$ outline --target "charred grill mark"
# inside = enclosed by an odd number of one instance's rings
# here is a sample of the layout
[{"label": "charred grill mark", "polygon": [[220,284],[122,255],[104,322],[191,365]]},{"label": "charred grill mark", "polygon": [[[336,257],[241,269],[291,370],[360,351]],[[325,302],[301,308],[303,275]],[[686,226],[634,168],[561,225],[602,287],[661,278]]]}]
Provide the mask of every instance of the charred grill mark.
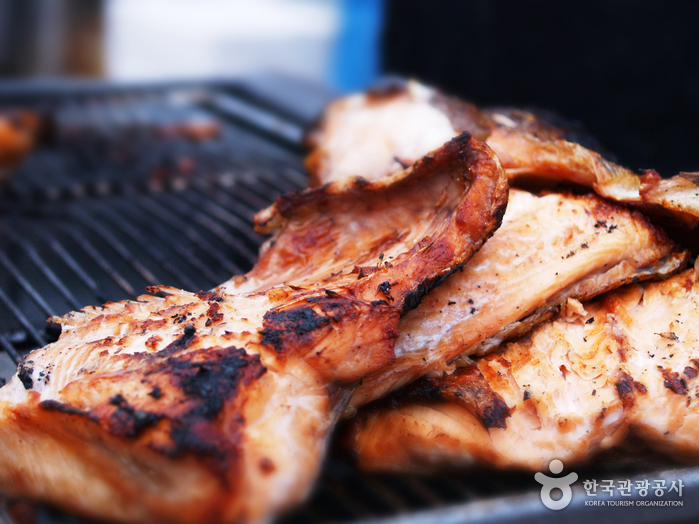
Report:
[{"label": "charred grill mark", "polygon": [[[217,468],[225,468],[226,450],[235,444],[236,436],[229,431],[225,433],[214,424],[213,420],[221,411],[226,401],[232,399],[238,392],[241,386],[261,377],[268,370],[261,364],[259,355],[249,355],[242,349],[232,347],[217,349],[205,349],[207,361],[201,362],[173,358],[167,363],[170,367],[169,373],[174,383],[179,386],[188,399],[193,404],[184,415],[171,420],[172,427],[170,437],[175,447],[167,451],[170,456],[179,456],[185,453],[191,453],[212,458]],[[239,414],[236,421],[239,426],[244,425],[244,419]]]},{"label": "charred grill mark", "polygon": [[[227,402],[233,401],[241,387],[261,377],[267,370],[261,363],[259,355],[248,355],[243,348],[232,347],[218,347],[198,349],[186,355],[167,358],[144,375],[161,383],[168,382],[181,391],[182,395],[174,394],[182,400],[176,405],[166,403],[149,412],[126,409],[122,403],[112,419],[117,422],[125,421],[124,428],[128,431],[121,433],[127,437],[137,437],[147,428],[164,419],[169,420],[171,445],[152,448],[173,458],[189,453],[211,459],[211,467],[221,471],[221,481],[225,482],[224,469],[231,466],[227,459],[234,459],[237,429],[233,428],[220,429],[215,420]],[[163,393],[158,385],[148,395],[157,399]],[[238,427],[245,423],[239,415],[236,422]],[[181,413],[179,405],[185,408]]]},{"label": "charred grill mark", "polygon": [[688,366],[684,368],[684,373],[688,378],[693,379],[691,378],[696,378],[697,374],[698,374],[696,369],[690,366]]},{"label": "charred grill mark", "polygon": [[270,310],[263,316],[263,329],[258,332],[262,335],[262,344],[274,347],[277,352],[283,352],[298,345],[298,341],[310,333],[326,326],[332,322],[330,318],[318,314],[310,306],[302,306],[291,309],[279,311]]},{"label": "charred grill mark", "polygon": [[206,461],[209,467],[219,476],[222,483],[227,486],[226,470],[235,467],[236,451],[239,429],[245,422],[239,414],[234,421],[234,427],[220,428],[216,418],[226,404],[232,401],[243,403],[245,397],[236,398],[242,387],[261,377],[266,371],[258,355],[248,355],[245,350],[235,347],[217,347],[198,349],[184,355],[161,355],[165,358],[149,358],[145,363],[148,368],[144,373],[129,371],[125,373],[139,373],[142,383],[156,382],[162,385],[170,385],[177,390],[171,397],[178,400],[170,403],[154,402],[164,396],[160,385],[154,385],[148,394],[153,400],[144,398],[128,399],[121,393],[114,394],[90,411],[83,411],[67,404],[52,400],[41,402],[40,407],[45,410],[84,417],[100,425],[110,434],[119,438],[138,439],[147,431],[164,421],[168,423],[163,427],[169,432],[170,442],[166,444],[147,444],[150,448],[173,458],[188,454],[192,454]]},{"label": "charred grill mark", "polygon": [[510,415],[508,407],[500,395],[492,390],[488,382],[476,366],[470,366],[452,375],[454,382],[457,387],[453,389],[453,395],[457,401],[472,411],[474,415],[478,417],[486,429],[495,428],[506,429],[506,420]]},{"label": "charred grill mark", "polygon": [[211,420],[220,412],[225,401],[236,388],[241,376],[241,369],[249,365],[258,368],[253,374],[256,379],[267,370],[261,365],[259,355],[249,356],[243,349],[235,348],[229,348],[224,355],[215,360],[200,363],[183,360],[171,362],[174,376],[176,381],[186,396],[197,400],[197,406],[189,414]]},{"label": "charred grill mark", "polygon": [[109,403],[113,405],[118,406],[122,404],[126,401],[124,397],[120,394],[119,394],[112,396],[109,401]]},{"label": "charred grill mark", "polygon": [[678,373],[666,369],[661,366],[657,366],[661,372],[664,378],[664,386],[672,391],[677,394],[682,395],[686,395],[688,390],[687,389],[687,385],[685,380],[680,378]]}]

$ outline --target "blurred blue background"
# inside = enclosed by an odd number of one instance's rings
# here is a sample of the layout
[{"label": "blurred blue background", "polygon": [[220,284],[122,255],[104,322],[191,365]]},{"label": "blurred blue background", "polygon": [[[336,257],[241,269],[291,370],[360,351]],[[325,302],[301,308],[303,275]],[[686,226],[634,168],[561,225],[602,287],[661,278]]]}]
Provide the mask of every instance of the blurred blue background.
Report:
[{"label": "blurred blue background", "polygon": [[341,92],[364,88],[379,76],[379,46],[383,6],[383,0],[21,0],[0,0],[0,75],[5,76],[95,76],[118,80],[136,80],[235,77],[275,73],[324,84]]}]

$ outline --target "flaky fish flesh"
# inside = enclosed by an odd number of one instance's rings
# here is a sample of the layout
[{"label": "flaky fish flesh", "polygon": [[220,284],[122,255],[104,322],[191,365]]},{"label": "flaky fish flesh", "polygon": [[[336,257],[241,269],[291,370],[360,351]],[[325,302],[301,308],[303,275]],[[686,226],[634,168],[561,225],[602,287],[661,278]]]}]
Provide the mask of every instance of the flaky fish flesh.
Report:
[{"label": "flaky fish flesh", "polygon": [[503,346],[500,350],[447,377],[420,380],[354,420],[345,440],[357,454],[360,465],[367,469],[398,471],[434,471],[438,468],[479,464],[545,470],[554,458],[568,465],[588,459],[599,451],[620,445],[630,433],[658,450],[686,462],[699,460],[699,280],[696,270],[691,269],[662,281],[624,287],[589,304],[571,300],[556,319],[540,325],[529,336]]},{"label": "flaky fish flesh", "polygon": [[525,333],[539,322],[554,315],[568,298],[587,299],[629,282],[672,274],[683,267],[688,257],[687,252],[679,248],[660,230],[639,213],[592,195],[578,196],[553,193],[540,196],[512,188],[503,224],[467,264],[426,297],[416,309],[406,314],[399,323],[395,362],[366,377],[353,396],[351,406],[357,406],[379,398],[427,373],[438,374],[450,370],[466,356],[482,355],[496,348],[504,341]]}]

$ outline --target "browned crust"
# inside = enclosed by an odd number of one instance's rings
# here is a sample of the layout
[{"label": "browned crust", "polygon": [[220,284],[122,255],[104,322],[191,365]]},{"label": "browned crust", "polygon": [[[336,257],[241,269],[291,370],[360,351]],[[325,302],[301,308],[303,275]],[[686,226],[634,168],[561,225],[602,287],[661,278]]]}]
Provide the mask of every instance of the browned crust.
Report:
[{"label": "browned crust", "polygon": [[494,391],[476,364],[460,369],[450,375],[440,378],[430,378],[424,377],[389,396],[387,400],[374,402],[367,407],[367,413],[371,413],[386,407],[393,409],[399,406],[416,402],[453,402],[463,407],[476,417],[486,429],[495,428],[507,428],[506,420],[510,415],[510,411],[504,399]]},{"label": "browned crust", "polygon": [[[308,265],[334,257],[350,243],[367,242],[360,255],[366,264],[355,268],[356,278],[340,288],[334,288],[330,279],[320,295],[299,295],[300,301],[290,300],[265,314],[261,343],[273,349],[279,358],[288,358],[291,348],[298,356],[306,354],[306,360],[327,378],[344,382],[357,380],[392,363],[398,316],[417,306],[425,295],[474,254],[502,221],[508,194],[506,177],[489,146],[463,133],[404,172],[373,182],[359,178],[343,180],[280,198],[273,206],[257,215],[256,222],[259,232],[277,231],[250,275],[263,278],[275,271],[282,256],[286,265]],[[379,241],[337,237],[337,226],[348,213],[379,217],[385,223],[393,213],[404,214],[406,209],[392,202],[410,202],[418,215],[420,209],[429,210],[430,219],[441,223],[429,236],[421,239],[403,255],[389,262],[380,254],[381,250],[404,241],[405,232],[375,232]],[[348,324],[361,325],[353,344],[331,343]],[[422,189],[425,184],[444,188],[427,196]],[[321,217],[312,228],[304,227],[308,217]],[[361,373],[354,368],[358,358],[364,360]]]},{"label": "browned crust", "polygon": [[[138,522],[221,522],[232,495],[231,487],[210,475],[210,466],[193,456],[183,457],[174,461],[147,447],[134,450],[131,441],[104,431],[104,426],[96,423],[88,416],[58,407],[54,410],[49,406],[37,409],[38,395],[32,401],[4,411],[4,415],[12,421],[11,434],[4,434],[11,427],[6,424],[0,429],[0,437],[10,449],[16,448],[17,452],[28,453],[22,446],[22,439],[32,443],[31,453],[35,461],[48,460],[57,455],[80,470],[75,477],[92,476],[109,485],[120,497],[119,509],[122,515],[111,515],[116,520]],[[103,513],[79,496],[71,478],[41,496],[44,501],[86,517],[103,518]],[[36,493],[35,475],[15,472],[9,484],[4,476],[0,478],[0,488],[5,496],[25,498],[27,493]],[[182,483],[183,478],[197,484],[194,490],[188,482]]]},{"label": "browned crust", "polygon": [[[266,370],[261,364],[259,355],[248,355],[244,350],[233,347],[224,348],[220,347],[202,348],[180,355],[173,351],[173,344],[145,358],[141,355],[124,355],[123,360],[124,371],[116,375],[103,375],[66,386],[61,393],[62,401],[45,401],[38,404],[43,410],[71,415],[78,415],[97,424],[108,434],[127,440],[139,440],[148,447],[173,458],[187,454],[200,457],[226,482],[225,470],[235,467],[236,451],[242,421],[222,429],[218,419],[225,405],[244,397],[241,390],[262,376]],[[96,405],[88,406],[84,404],[84,387],[99,393],[105,400]],[[145,396],[131,390],[123,391],[120,385],[140,382],[149,393]],[[160,401],[164,393],[168,399]],[[162,440],[165,433],[169,438]]]},{"label": "browned crust", "polygon": [[278,361],[301,357],[329,380],[346,383],[360,380],[368,371],[380,369],[396,360],[393,349],[398,333],[396,328],[400,315],[400,310],[381,301],[369,303],[334,293],[329,296],[312,297],[301,301],[270,310],[265,314],[261,343],[274,348]]},{"label": "browned crust", "polygon": [[661,366],[657,366],[662,375],[664,379],[664,386],[671,391],[676,394],[686,396],[688,391],[686,382],[684,378],[680,378],[679,374]]},{"label": "browned crust", "polygon": [[640,382],[633,379],[633,378],[626,370],[620,369],[614,384],[615,388],[624,408],[627,409],[632,407],[635,403],[635,395],[640,394],[645,395],[647,392],[647,388]]},{"label": "browned crust", "polygon": [[[282,197],[272,206],[256,216],[256,229],[262,233],[277,232],[270,243],[274,248],[263,252],[251,276],[261,276],[272,270],[274,256],[301,257],[307,264],[311,253],[314,258],[333,257],[332,253],[324,253],[323,249],[336,249],[336,239],[332,237],[334,217],[348,209],[358,209],[365,213],[405,213],[401,208],[392,209],[391,202],[414,194],[413,201],[420,197],[420,185],[436,177],[449,177],[448,191],[463,195],[454,206],[453,213],[438,233],[417,243],[403,259],[365,275],[348,288],[349,295],[369,301],[386,300],[387,282],[390,287],[390,304],[406,311],[417,306],[421,298],[450,272],[473,255],[500,224],[507,204],[507,180],[497,159],[488,146],[465,133],[455,138],[402,173],[373,182],[358,178],[343,180]],[[311,232],[296,225],[310,215],[319,212],[325,217]],[[428,202],[419,205],[440,206],[439,202]],[[389,242],[398,242],[402,238],[396,237]]]}]

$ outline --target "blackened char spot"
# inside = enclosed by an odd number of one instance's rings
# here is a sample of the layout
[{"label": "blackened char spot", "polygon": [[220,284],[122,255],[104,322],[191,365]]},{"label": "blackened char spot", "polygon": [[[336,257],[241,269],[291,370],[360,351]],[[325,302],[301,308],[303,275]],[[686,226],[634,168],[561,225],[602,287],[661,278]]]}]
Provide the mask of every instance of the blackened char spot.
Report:
[{"label": "blackened char spot", "polygon": [[384,281],[378,285],[378,291],[380,292],[390,300],[393,300],[390,293],[391,286],[390,282],[386,281]]},{"label": "blackened char spot", "polygon": [[266,370],[260,363],[259,355],[248,355],[243,349],[235,348],[228,348],[226,354],[210,361],[200,362],[192,362],[188,360],[171,360],[171,368],[176,381],[186,396],[196,400],[196,406],[189,414],[211,420],[220,412],[226,399],[236,390],[241,377],[241,369],[250,365],[255,369],[254,376],[259,378]]},{"label": "blackened char spot", "polygon": [[353,270],[354,273],[357,273],[357,278],[358,280],[366,277],[376,272],[378,268],[369,266],[355,266]]},{"label": "blackened char spot", "polygon": [[116,394],[110,398],[109,403],[113,405],[118,406],[122,404],[126,401],[124,397],[120,394]]},{"label": "blackened char spot", "polygon": [[194,413],[210,421],[221,411],[225,399],[231,388],[235,387],[239,373],[239,368],[248,365],[244,355],[239,352],[213,363],[207,362],[180,367],[178,371],[180,387],[187,396],[195,398],[200,402]]},{"label": "blackened char spot", "polygon": [[162,396],[162,392],[159,386],[156,385],[148,395],[157,400],[161,398]]},{"label": "blackened char spot", "polygon": [[191,343],[197,329],[192,325],[186,325],[184,329],[184,333],[179,337],[155,354],[159,357],[171,355],[179,351],[187,348]]},{"label": "blackened char spot", "polygon": [[505,419],[511,415],[506,404],[502,399],[499,398],[494,400],[493,404],[486,406],[482,413],[479,415],[479,419],[486,429],[495,428],[506,429],[506,423]]},{"label": "blackened char spot", "polygon": [[657,367],[661,372],[664,378],[664,386],[672,391],[677,394],[682,395],[687,395],[687,386],[685,380],[679,378],[679,374],[677,372],[673,372],[660,366]]},{"label": "blackened char spot", "polygon": [[317,313],[310,307],[306,306],[302,306],[287,310],[277,311],[269,311],[264,315],[263,324],[263,328],[260,332],[263,344],[272,346],[277,351],[282,351],[286,349],[287,345],[287,341],[295,341],[307,334],[317,329],[324,327],[330,323],[330,318],[322,316]]},{"label": "blackened char spot", "polygon": [[684,368],[684,374],[689,378],[695,378],[698,374],[696,369],[692,367],[688,366]]},{"label": "blackened char spot", "polygon": [[[226,401],[233,398],[241,385],[258,378],[267,371],[261,363],[259,355],[248,355],[244,349],[232,347],[216,349],[206,349],[206,361],[198,362],[183,358],[170,358],[164,371],[182,391],[186,396],[186,401],[191,406],[185,414],[173,420],[170,436],[176,448],[168,453],[174,457],[186,452],[221,458],[225,448],[229,443],[231,436],[221,435],[216,425],[212,424],[213,419],[221,412]],[[244,420],[239,416],[238,423],[243,424]]]},{"label": "blackened char spot", "polygon": [[31,390],[33,387],[33,379],[32,377],[34,369],[33,366],[26,365],[23,363],[19,365],[18,372],[18,377],[20,381],[23,385],[26,390]]}]

